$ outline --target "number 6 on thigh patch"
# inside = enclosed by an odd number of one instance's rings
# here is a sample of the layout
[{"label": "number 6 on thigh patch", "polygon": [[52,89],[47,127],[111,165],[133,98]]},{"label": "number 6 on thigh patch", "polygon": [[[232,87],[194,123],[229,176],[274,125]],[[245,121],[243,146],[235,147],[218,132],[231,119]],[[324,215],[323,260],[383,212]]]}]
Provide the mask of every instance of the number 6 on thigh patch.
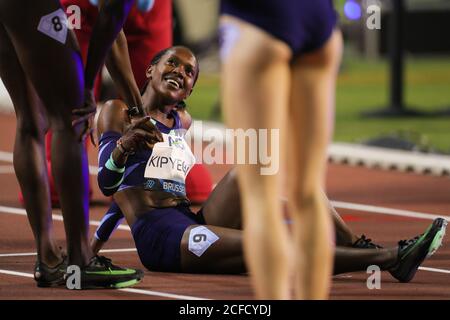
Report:
[{"label": "number 6 on thigh patch", "polygon": [[67,43],[66,42],[68,30],[67,19],[66,15],[61,8],[53,12],[42,17],[41,18],[37,29],[41,32],[63,44]]},{"label": "number 6 on thigh patch", "polygon": [[199,226],[190,230],[189,239],[189,250],[197,256],[199,257],[215,242],[220,238],[217,235],[204,226]]}]

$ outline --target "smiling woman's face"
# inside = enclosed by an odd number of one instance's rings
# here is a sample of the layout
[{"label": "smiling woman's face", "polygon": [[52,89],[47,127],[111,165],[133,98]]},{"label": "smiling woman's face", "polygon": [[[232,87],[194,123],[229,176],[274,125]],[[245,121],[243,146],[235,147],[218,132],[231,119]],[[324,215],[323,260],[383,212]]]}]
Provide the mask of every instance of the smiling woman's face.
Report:
[{"label": "smiling woman's face", "polygon": [[162,99],[166,104],[172,104],[186,99],[190,94],[194,85],[198,70],[198,67],[196,59],[192,52],[186,48],[180,47],[174,47],[164,54],[156,65],[151,65],[147,71],[147,75],[150,79],[149,85]]}]

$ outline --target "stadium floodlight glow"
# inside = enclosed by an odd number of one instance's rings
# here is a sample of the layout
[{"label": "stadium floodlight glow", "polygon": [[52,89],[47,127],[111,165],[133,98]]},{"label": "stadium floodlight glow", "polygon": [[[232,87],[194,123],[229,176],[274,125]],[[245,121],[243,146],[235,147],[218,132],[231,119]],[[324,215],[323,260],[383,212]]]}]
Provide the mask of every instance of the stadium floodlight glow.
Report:
[{"label": "stadium floodlight glow", "polygon": [[344,6],[344,13],[346,17],[350,20],[358,20],[361,18],[362,14],[362,9],[360,4],[354,0],[347,0]]}]

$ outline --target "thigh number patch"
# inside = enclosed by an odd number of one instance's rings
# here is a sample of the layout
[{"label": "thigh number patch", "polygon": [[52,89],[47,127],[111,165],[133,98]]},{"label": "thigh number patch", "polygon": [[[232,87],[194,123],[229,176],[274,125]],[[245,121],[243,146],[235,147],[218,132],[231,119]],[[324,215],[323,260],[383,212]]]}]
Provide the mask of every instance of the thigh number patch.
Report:
[{"label": "thigh number patch", "polygon": [[41,32],[50,37],[63,44],[65,44],[67,37],[68,30],[67,23],[67,19],[66,15],[62,9],[59,9],[55,11],[42,17],[41,18],[37,29]]},{"label": "thigh number patch", "polygon": [[190,230],[189,239],[189,250],[197,256],[199,257],[215,242],[220,238],[217,235],[204,226],[199,226]]}]

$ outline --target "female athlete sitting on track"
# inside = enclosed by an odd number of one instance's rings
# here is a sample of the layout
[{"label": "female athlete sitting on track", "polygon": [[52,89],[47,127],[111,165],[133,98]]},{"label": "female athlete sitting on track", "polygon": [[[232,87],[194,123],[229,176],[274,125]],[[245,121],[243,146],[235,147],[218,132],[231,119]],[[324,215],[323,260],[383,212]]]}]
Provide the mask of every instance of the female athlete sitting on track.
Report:
[{"label": "female athlete sitting on track", "polygon": [[[113,195],[115,202],[103,219],[93,244],[96,251],[106,240],[124,215],[130,227],[142,265],[153,271],[203,273],[244,273],[246,269],[243,257],[240,200],[235,176],[233,170],[219,183],[199,213],[191,212],[184,188],[184,180],[195,160],[181,133],[189,128],[192,119],[180,103],[190,95],[199,73],[199,65],[193,53],[185,47],[173,47],[162,51],[154,57],[146,73],[148,82],[144,89],[142,98],[145,117],[136,118],[129,114],[127,106],[120,100],[108,101],[99,113],[97,125],[100,141],[98,182],[103,193],[108,196]],[[333,209],[337,234],[337,246],[335,262],[335,273],[365,270],[370,265],[376,264],[383,270],[389,270],[394,277],[403,282],[410,281],[423,260],[435,251],[441,242],[446,223],[444,219],[436,219],[423,235],[408,241],[400,241],[398,247],[387,249],[379,248],[363,237],[358,239],[354,236]]]}]

